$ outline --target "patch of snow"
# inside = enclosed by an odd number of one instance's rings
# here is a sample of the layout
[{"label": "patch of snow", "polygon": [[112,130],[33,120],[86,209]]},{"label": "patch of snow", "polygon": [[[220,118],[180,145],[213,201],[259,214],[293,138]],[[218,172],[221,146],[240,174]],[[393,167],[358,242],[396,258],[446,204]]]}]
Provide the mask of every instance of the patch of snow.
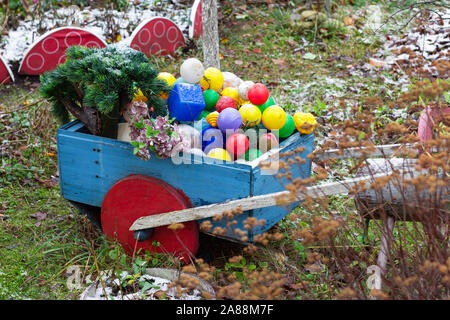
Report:
[{"label": "patch of snow", "polygon": [[[61,26],[76,26],[84,28],[106,39],[108,29],[117,28],[123,41],[126,42],[134,30],[142,21],[156,17],[163,17],[172,20],[180,29],[186,35],[189,25],[189,21],[190,7],[183,7],[175,2],[164,6],[164,8],[157,8],[158,1],[145,1],[145,3],[150,3],[149,7],[143,5],[143,1],[137,1],[125,12],[87,7],[82,10],[76,6],[64,7],[44,12],[42,16],[35,19],[21,21],[15,30],[9,30],[7,35],[2,37],[0,44],[0,55],[8,62],[20,61],[23,57],[25,52],[39,36],[46,32]],[[41,30],[40,34],[37,30]]]}]

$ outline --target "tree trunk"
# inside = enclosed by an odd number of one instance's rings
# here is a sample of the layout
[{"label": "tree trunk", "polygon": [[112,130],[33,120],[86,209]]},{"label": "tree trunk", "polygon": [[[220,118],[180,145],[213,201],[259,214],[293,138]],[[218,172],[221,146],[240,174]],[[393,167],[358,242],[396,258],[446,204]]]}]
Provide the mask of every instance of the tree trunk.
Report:
[{"label": "tree trunk", "polygon": [[202,0],[202,13],[203,35],[203,49],[204,61],[203,61],[205,68],[214,67],[220,70],[219,49],[218,20],[217,0]]},{"label": "tree trunk", "polygon": [[107,114],[100,114],[100,135],[104,137],[112,138],[113,139],[117,139],[118,131],[118,124],[120,119],[121,113],[126,107],[130,101],[129,101],[126,92],[119,92],[119,99],[115,106],[113,110]]}]

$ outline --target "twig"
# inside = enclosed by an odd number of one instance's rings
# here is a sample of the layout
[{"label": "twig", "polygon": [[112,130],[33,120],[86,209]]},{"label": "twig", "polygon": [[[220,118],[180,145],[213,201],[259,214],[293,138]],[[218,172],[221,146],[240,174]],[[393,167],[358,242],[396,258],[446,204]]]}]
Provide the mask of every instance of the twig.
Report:
[{"label": "twig", "polygon": [[91,248],[93,255],[95,263],[98,276],[105,296],[106,301],[107,300],[109,300],[108,297],[103,281],[102,276],[101,276],[99,268],[98,263],[96,256],[94,247],[92,241],[91,243]]},{"label": "twig", "polygon": [[[435,1],[427,1],[416,3],[414,3],[406,7],[398,9],[398,10],[393,13],[387,18],[386,18],[384,23],[378,28],[373,33],[377,33],[381,28],[385,26],[390,19],[399,13],[403,11],[409,10],[415,7],[420,7],[424,5],[431,4],[429,5],[438,4],[446,8],[449,8],[443,4],[442,1],[438,0],[433,0]],[[412,18],[408,20],[408,21],[402,28],[406,27],[410,22],[412,19],[418,15],[418,13],[416,13]]]}]

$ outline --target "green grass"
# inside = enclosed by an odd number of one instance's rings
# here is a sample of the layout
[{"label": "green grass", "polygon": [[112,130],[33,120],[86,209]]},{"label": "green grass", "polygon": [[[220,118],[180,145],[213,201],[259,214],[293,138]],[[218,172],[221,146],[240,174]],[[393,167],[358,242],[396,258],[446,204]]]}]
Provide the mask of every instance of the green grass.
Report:
[{"label": "green grass", "polygon": [[[36,88],[28,82],[23,84],[1,87],[0,110],[1,153],[0,174],[0,289],[0,299],[76,299],[81,290],[70,291],[66,284],[69,276],[66,271],[71,266],[79,266],[85,274],[95,274],[98,270],[133,268],[130,259],[120,258],[122,251],[116,244],[108,241],[83,218],[79,216],[74,208],[59,194],[55,135],[58,125],[50,115],[48,103],[41,100]],[[400,89],[393,85],[385,85],[380,76],[393,77],[393,75],[380,73],[374,78],[349,73],[347,65],[366,62],[367,56],[374,53],[379,44],[366,44],[362,41],[363,33],[358,30],[335,28],[319,34],[311,30],[302,33],[289,23],[291,8],[281,7],[269,11],[266,6],[249,6],[244,10],[237,6],[223,8],[225,16],[220,27],[221,70],[235,73],[243,79],[266,83],[277,102],[290,111],[301,110],[313,112],[318,116],[327,116],[327,108],[343,99],[350,103],[360,103],[365,95],[380,95],[386,88],[390,90],[385,100],[396,98]],[[227,256],[221,256],[217,273],[235,273],[241,277],[243,267],[259,268],[266,267],[283,272],[295,270],[293,282],[310,281],[318,298],[328,298],[334,294],[324,287],[321,282],[328,269],[318,273],[308,273],[303,270],[307,253],[315,249],[303,246],[300,241],[286,239],[261,249],[258,254],[238,264],[226,263]],[[163,71],[168,71],[179,77],[179,67],[184,59],[194,56],[202,60],[201,42],[197,42],[198,50],[179,55],[175,60],[165,57],[149,59]],[[352,217],[354,234],[362,234],[361,224],[356,220],[354,203],[346,197],[336,197],[330,200],[331,208],[344,217]],[[278,223],[278,227],[282,232],[309,225],[308,219],[293,222],[287,217]],[[175,266],[171,260],[161,255],[144,258],[151,267]],[[293,212],[302,213],[304,217],[314,214],[300,207]],[[44,220],[39,221],[34,217],[38,212],[46,215]],[[380,108],[380,117],[389,112],[386,108]],[[315,55],[315,59],[304,59],[307,54]],[[303,37],[312,45],[303,46]],[[378,239],[376,234],[370,233],[370,239]],[[304,95],[303,103],[298,103],[300,95]],[[279,259],[280,255],[287,257],[287,262]],[[98,262],[98,267],[94,262],[93,253]],[[337,97],[330,98],[330,91]],[[356,240],[355,246],[363,245]],[[358,1],[357,6],[362,5],[363,1]],[[327,121],[334,121],[332,115]],[[292,299],[301,297],[294,294]]]}]

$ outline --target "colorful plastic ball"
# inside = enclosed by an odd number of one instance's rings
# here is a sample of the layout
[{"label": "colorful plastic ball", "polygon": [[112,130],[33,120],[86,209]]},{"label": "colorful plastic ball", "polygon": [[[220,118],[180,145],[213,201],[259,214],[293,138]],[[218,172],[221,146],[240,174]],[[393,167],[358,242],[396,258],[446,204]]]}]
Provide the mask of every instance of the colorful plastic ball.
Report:
[{"label": "colorful plastic ball", "polygon": [[207,156],[213,158],[222,160],[227,161],[232,161],[232,159],[228,151],[220,148],[216,148],[211,150],[207,153]]},{"label": "colorful plastic ball", "polygon": [[285,111],[280,106],[276,105],[272,105],[272,106],[267,107],[262,116],[262,121],[265,127],[270,130],[278,130],[282,128],[285,124],[287,120],[287,117]]},{"label": "colorful plastic ball", "polygon": [[247,94],[250,102],[256,105],[261,105],[265,103],[269,97],[269,91],[265,85],[261,83],[257,83],[250,87]]},{"label": "colorful plastic ball", "polygon": [[201,112],[199,116],[196,120],[206,119],[207,117],[210,113],[210,112],[205,110]]},{"label": "colorful plastic ball", "polygon": [[225,139],[221,130],[209,126],[202,130],[202,148],[206,154],[207,152],[215,148],[223,148]]},{"label": "colorful plastic ball", "polygon": [[251,161],[255,160],[264,154],[259,150],[255,148],[254,148],[247,150],[244,154],[240,156],[240,159],[243,159],[247,161]]},{"label": "colorful plastic ball", "polygon": [[244,81],[239,85],[238,90],[239,95],[242,100],[246,101],[250,100],[248,98],[248,92],[251,87],[255,84],[253,81]]},{"label": "colorful plastic ball", "polygon": [[181,77],[179,77],[179,79],[178,77],[174,83],[174,85],[178,83],[187,83],[187,81],[186,81]]},{"label": "colorful plastic ball", "polygon": [[173,86],[177,79],[171,74],[167,72],[162,72],[158,74],[157,78],[161,80],[165,80],[167,82],[168,86],[172,87]]},{"label": "colorful plastic ball", "polygon": [[239,100],[237,104],[238,104],[238,107],[242,106],[246,104],[251,104],[250,101],[248,101],[244,100],[239,97]]},{"label": "colorful plastic ball", "polygon": [[219,113],[219,115],[217,119],[217,122],[218,128],[224,132],[227,130],[232,130],[234,131],[238,129],[242,124],[242,117],[238,110],[231,108],[226,108],[226,109]]},{"label": "colorful plastic ball", "polygon": [[181,76],[186,82],[194,84],[198,83],[202,78],[205,72],[203,64],[197,59],[195,58],[189,58],[183,62],[180,68],[180,72]]},{"label": "colorful plastic ball", "polygon": [[274,148],[278,148],[279,144],[277,137],[272,133],[267,133],[262,135],[261,135],[259,139],[259,148],[263,153],[268,151]]},{"label": "colorful plastic ball", "polygon": [[239,97],[238,90],[236,88],[232,87],[226,87],[221,93],[222,96],[227,96],[233,98],[233,101],[234,99],[236,103],[239,103]]},{"label": "colorful plastic ball", "polygon": [[219,112],[215,111],[210,113],[206,116],[206,121],[209,122],[207,123],[213,127],[217,127],[217,119],[219,115]]},{"label": "colorful plastic ball", "polygon": [[252,104],[243,104],[239,110],[239,111],[243,119],[243,123],[248,126],[254,126],[258,125],[261,121],[262,114],[258,107]]},{"label": "colorful plastic ball", "polygon": [[260,108],[261,113],[263,113],[267,107],[274,105],[275,105],[275,103],[272,97],[269,97],[265,103],[261,105],[258,105],[259,110]]},{"label": "colorful plastic ball", "polygon": [[216,111],[220,113],[224,110],[228,108],[237,109],[236,103],[233,98],[226,96],[221,96],[216,104]]},{"label": "colorful plastic ball", "polygon": [[233,73],[229,72],[222,72],[222,74],[224,78],[224,82],[222,88],[233,87],[238,88],[239,86],[242,82],[242,80]]},{"label": "colorful plastic ball", "polygon": [[182,144],[187,148],[200,148],[201,144],[201,135],[199,131],[193,127],[189,125],[184,124],[180,124],[179,126],[178,124],[178,131],[180,135],[182,138]]},{"label": "colorful plastic ball", "polygon": [[220,95],[215,91],[211,89],[209,89],[204,91],[203,90],[203,95],[205,102],[206,106],[205,108],[210,111],[214,110],[219,99],[220,99]]},{"label": "colorful plastic ball", "polygon": [[200,79],[200,83],[201,87],[205,90],[210,89],[218,91],[222,88],[224,82],[224,78],[220,70],[216,68],[212,67],[205,69],[203,77]]},{"label": "colorful plastic ball", "polygon": [[296,129],[294,121],[292,116],[288,114],[287,115],[287,120],[285,124],[279,131],[279,136],[282,138],[286,138],[290,136],[295,130]]},{"label": "colorful plastic ball", "polygon": [[230,155],[234,156],[234,158],[238,158],[239,157],[247,151],[249,147],[249,141],[246,135],[242,133],[235,133],[227,138],[226,144],[226,148]]},{"label": "colorful plastic ball", "polygon": [[293,118],[295,125],[295,126],[300,133],[305,134],[309,134],[313,132],[317,123],[316,119],[315,118],[311,113],[306,113],[298,112],[294,114]]}]

